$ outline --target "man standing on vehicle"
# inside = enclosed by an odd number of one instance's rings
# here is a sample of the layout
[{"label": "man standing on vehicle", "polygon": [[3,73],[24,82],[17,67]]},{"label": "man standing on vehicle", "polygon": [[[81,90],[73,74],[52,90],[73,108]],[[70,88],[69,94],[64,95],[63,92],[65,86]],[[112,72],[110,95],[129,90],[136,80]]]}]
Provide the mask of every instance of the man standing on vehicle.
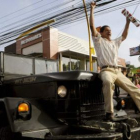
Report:
[{"label": "man standing on vehicle", "polygon": [[97,30],[94,24],[94,10],[96,6],[96,3],[94,2],[91,3],[90,22],[91,30],[94,44],[97,56],[99,67],[100,65],[101,71],[99,76],[103,82],[103,90],[105,105],[106,116],[106,120],[114,121],[118,121],[120,119],[115,118],[113,115],[114,111],[113,106],[113,94],[115,86],[114,83],[129,93],[132,98],[136,104],[139,110],[140,110],[140,91],[127,77],[122,74],[118,67],[118,63],[117,65],[118,59],[118,50],[122,41],[126,39],[128,32],[130,21],[127,17],[126,20],[126,24],[123,32],[121,36],[118,38],[114,40],[111,40],[111,30],[109,26],[107,25],[101,27],[100,32],[100,34]]}]

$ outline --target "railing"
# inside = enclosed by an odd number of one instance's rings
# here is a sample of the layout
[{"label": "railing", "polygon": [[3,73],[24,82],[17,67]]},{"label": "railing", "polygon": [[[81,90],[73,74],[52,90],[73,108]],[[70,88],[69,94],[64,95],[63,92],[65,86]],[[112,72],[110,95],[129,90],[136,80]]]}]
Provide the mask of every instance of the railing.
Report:
[{"label": "railing", "polygon": [[46,73],[57,72],[58,70],[58,61],[56,60],[50,60],[43,58],[38,58],[26,56],[22,55],[6,53],[2,52],[0,52],[0,77],[1,75],[3,76],[4,74],[4,78],[5,80],[14,78],[24,76],[26,76],[38,74],[42,74]]}]

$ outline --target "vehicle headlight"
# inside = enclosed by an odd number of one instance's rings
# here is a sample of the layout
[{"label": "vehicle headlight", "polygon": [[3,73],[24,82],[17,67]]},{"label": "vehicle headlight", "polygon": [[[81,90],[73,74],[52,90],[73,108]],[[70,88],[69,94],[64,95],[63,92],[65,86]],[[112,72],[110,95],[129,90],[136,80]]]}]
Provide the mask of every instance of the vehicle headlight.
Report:
[{"label": "vehicle headlight", "polygon": [[59,86],[57,91],[59,96],[63,98],[64,97],[66,96],[67,92],[67,90],[65,86],[61,85],[62,86]]}]

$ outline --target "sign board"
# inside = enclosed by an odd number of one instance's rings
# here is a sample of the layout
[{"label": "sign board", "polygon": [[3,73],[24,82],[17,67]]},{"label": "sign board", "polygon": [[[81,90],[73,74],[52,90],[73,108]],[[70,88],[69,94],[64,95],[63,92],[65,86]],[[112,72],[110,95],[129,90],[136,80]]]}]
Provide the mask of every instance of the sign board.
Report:
[{"label": "sign board", "polygon": [[21,45],[23,45],[27,43],[37,39],[41,37],[42,36],[40,32],[39,34],[37,34],[31,37],[21,41]]},{"label": "sign board", "polygon": [[118,65],[124,67],[126,67],[125,59],[121,58],[118,58]]},{"label": "sign board", "polygon": [[140,44],[139,46],[131,48],[130,49],[130,56],[140,55]]}]

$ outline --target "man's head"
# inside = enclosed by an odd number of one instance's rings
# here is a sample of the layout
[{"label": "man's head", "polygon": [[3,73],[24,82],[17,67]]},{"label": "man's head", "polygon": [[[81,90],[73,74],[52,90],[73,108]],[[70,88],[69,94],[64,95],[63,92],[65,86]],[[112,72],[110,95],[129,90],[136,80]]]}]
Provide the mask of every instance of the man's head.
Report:
[{"label": "man's head", "polygon": [[102,26],[100,30],[100,33],[102,37],[107,39],[110,40],[111,40],[111,30],[109,26],[107,25],[103,26]]}]

